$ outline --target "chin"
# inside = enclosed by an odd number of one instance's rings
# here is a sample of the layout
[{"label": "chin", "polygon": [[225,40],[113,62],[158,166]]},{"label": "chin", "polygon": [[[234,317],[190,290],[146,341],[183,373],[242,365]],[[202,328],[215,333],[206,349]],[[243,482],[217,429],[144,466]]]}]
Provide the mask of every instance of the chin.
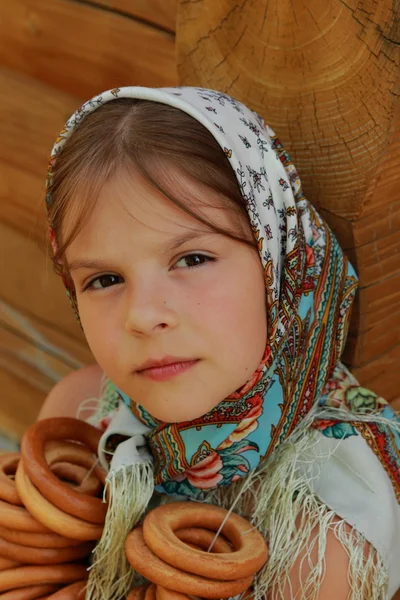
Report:
[{"label": "chin", "polygon": [[173,409],[173,408],[167,412],[164,410],[160,410],[154,409],[152,411],[150,407],[146,407],[143,403],[142,405],[151,415],[154,418],[166,423],[181,423],[195,420],[210,412],[213,408],[219,404],[219,401],[209,407],[205,407],[202,411],[202,409],[196,410],[182,410],[181,408]]}]

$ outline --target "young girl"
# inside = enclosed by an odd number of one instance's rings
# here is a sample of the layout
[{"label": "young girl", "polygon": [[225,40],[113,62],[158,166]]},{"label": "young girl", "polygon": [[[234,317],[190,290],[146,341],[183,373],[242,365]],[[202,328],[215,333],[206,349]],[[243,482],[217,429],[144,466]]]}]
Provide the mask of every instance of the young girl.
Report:
[{"label": "young girl", "polygon": [[[383,399],[361,387],[340,362],[358,280],[332,233],[303,195],[300,180],[287,152],[258,115],[223,93],[199,88],[152,89],[132,87],[110,90],[84,104],[67,123],[54,146],[49,172],[47,204],[55,262],[98,365],[74,373],[53,388],[40,417],[74,415],[86,398],[101,396],[90,421],[105,430],[99,448],[100,461],[108,466],[111,501],[105,532],[97,548],[88,597],[120,600],[132,583],[122,559],[124,536],[151,503],[177,497],[219,504],[249,517],[269,543],[269,559],[255,581],[255,599],[390,599],[400,585],[400,493],[399,420]],[[109,586],[110,569],[120,584]]]}]

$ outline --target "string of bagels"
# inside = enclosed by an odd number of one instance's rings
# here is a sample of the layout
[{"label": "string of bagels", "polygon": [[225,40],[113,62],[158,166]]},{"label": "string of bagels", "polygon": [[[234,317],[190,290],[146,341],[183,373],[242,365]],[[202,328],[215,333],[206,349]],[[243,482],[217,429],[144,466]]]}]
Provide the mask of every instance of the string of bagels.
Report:
[{"label": "string of bagels", "polygon": [[[97,449],[101,433],[97,428],[74,418],[53,418],[37,422],[28,429],[22,439],[21,452],[0,454],[0,597],[4,600],[31,600],[48,598],[52,600],[80,600],[85,599],[92,552],[102,533],[108,505],[103,493],[107,474],[97,461]],[[130,565],[148,583],[132,588],[126,600],[185,600],[191,596],[213,599],[231,598],[240,594],[250,598],[254,576],[266,562],[268,551],[263,537],[247,520],[236,514],[214,505],[187,501],[164,504],[148,512],[142,522],[131,531],[125,540],[125,552]]]}]

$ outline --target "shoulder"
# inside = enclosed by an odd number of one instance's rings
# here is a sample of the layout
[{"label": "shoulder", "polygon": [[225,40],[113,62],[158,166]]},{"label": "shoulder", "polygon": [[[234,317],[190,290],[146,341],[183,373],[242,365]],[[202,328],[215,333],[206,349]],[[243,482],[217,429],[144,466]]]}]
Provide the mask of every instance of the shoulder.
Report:
[{"label": "shoulder", "polygon": [[[368,548],[374,548],[380,561],[382,571],[387,573],[389,592],[393,593],[400,584],[400,576],[398,568],[398,558],[400,551],[400,508],[393,483],[374,445],[372,448],[363,436],[354,430],[353,434],[341,439],[326,436],[319,432],[313,450],[311,486],[315,495],[336,514],[340,516],[352,528],[348,529],[368,542]],[[330,530],[327,540],[334,552],[342,552],[333,538],[334,533]]]},{"label": "shoulder", "polygon": [[76,417],[80,404],[89,398],[98,398],[100,393],[100,386],[103,375],[102,369],[96,364],[91,364],[70,373],[56,384],[52,389],[45,400],[38,418],[41,419],[58,416],[63,416]]},{"label": "shoulder", "polygon": [[[326,540],[322,580],[315,600],[348,600],[351,589],[349,581],[349,566],[350,561],[348,549],[344,548],[338,537],[335,525],[344,528],[343,534],[351,535],[352,527],[343,523],[341,519],[337,517],[326,532],[322,532]],[[313,530],[311,542],[305,546],[295,561],[290,571],[288,579],[283,595],[283,600],[290,600],[294,598],[302,598],[302,592],[304,584],[310,574],[311,567],[319,562],[319,544],[314,542],[321,537],[321,531],[318,526]],[[370,552],[370,546],[366,541],[363,550],[365,559]],[[273,600],[272,597],[266,600]]]}]

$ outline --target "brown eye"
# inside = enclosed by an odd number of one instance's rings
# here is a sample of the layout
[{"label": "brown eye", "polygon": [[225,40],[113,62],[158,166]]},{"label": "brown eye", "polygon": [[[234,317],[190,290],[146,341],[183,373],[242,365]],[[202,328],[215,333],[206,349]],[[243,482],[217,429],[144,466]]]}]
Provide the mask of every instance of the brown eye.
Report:
[{"label": "brown eye", "polygon": [[[176,268],[193,268],[201,266],[206,263],[211,261],[212,262],[216,260],[215,258],[199,253],[193,254],[186,255],[178,260],[175,265]],[[179,263],[182,263],[182,266],[179,266]]]},{"label": "brown eye", "polygon": [[102,289],[116,285],[123,282],[123,278],[117,275],[109,274],[105,274],[94,279],[89,283],[85,289]]}]

